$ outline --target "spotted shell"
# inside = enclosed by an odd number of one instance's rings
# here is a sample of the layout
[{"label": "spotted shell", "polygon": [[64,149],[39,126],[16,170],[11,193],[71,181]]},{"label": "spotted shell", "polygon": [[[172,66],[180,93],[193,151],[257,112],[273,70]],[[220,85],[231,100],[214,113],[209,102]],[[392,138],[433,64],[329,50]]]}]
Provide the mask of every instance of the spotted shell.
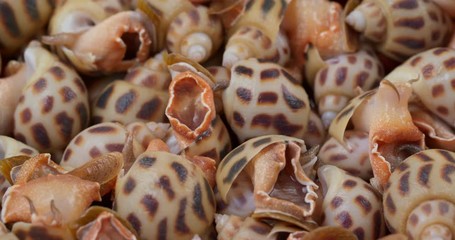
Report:
[{"label": "spotted shell", "polygon": [[262,63],[255,59],[248,59],[236,63],[231,70],[231,80],[229,86],[223,91],[223,106],[227,121],[240,140],[243,141],[250,138],[267,134],[279,134],[297,137],[302,137],[306,131],[310,113],[310,108],[308,96],[305,91],[287,71],[279,65],[272,63]]},{"label": "spotted shell", "polygon": [[323,124],[321,119],[319,115],[313,110],[311,110],[310,115],[308,122],[306,131],[302,139],[303,139],[308,147],[315,147],[319,145],[322,145],[327,139],[327,131]]},{"label": "spotted shell", "polygon": [[434,114],[442,119],[451,126],[455,126],[455,110],[453,107],[455,103],[454,87],[455,81],[455,50],[448,48],[436,48],[417,54],[391,72],[386,78],[393,82],[400,81],[407,81],[412,80],[412,87],[414,92],[420,99],[425,106]]},{"label": "spotted shell", "polygon": [[29,146],[13,138],[6,136],[4,136],[0,135],[0,159],[8,158],[11,157],[19,155],[32,156],[38,153],[38,151],[32,147]]},{"label": "spotted shell", "polygon": [[410,239],[424,239],[423,234],[425,226],[431,226],[434,222],[443,224],[450,230],[452,237],[455,232],[455,224],[453,223],[454,213],[453,201],[455,194],[453,188],[455,165],[455,153],[444,150],[432,149],[420,152],[409,157],[398,166],[389,179],[385,188],[383,196],[384,215],[390,232],[396,232],[407,234]]},{"label": "spotted shell", "polygon": [[214,196],[211,188],[200,169],[182,157],[170,153],[159,151],[148,151],[141,154],[128,172],[117,180],[115,195],[114,208],[121,217],[129,221],[142,239],[190,239],[196,234],[201,235],[213,222],[215,210]]},{"label": "spotted shell", "polygon": [[373,0],[363,1],[363,2],[347,16],[346,21],[358,31],[363,32],[365,37],[372,41],[378,42],[375,46],[377,50],[389,57],[398,61],[404,61],[409,57],[425,50],[447,44],[453,30],[452,23],[449,15],[436,5],[434,1],[414,0],[395,0],[391,1]]},{"label": "spotted shell", "polygon": [[216,238],[220,240],[243,239],[259,239],[270,240],[277,239],[269,235],[272,228],[268,225],[255,219],[250,217],[244,218],[244,219],[238,216],[233,215],[215,214],[216,229],[218,234]]},{"label": "spotted shell", "polygon": [[350,230],[356,235],[359,240],[364,239],[377,239],[385,234],[385,225],[382,213],[382,200],[380,194],[370,185],[360,178],[353,176],[335,166],[329,165],[324,165],[318,169],[318,176],[322,185],[323,197],[322,210],[324,215],[322,225],[339,226]]},{"label": "spotted shell", "polygon": [[[315,158],[308,156],[304,157],[306,150],[303,140],[298,139],[281,135],[267,135],[248,140],[230,152],[220,163],[217,170],[216,181],[218,190],[223,201],[227,204],[244,204],[242,214],[251,214],[255,218],[261,218],[265,217],[287,222],[310,230],[314,225],[308,217],[313,213],[317,196],[315,190],[319,187],[311,180],[312,172],[312,168]],[[251,200],[247,199],[239,202],[235,199],[237,194],[243,195],[244,191],[253,191],[254,200],[252,206],[247,206]],[[286,184],[288,188],[292,185],[296,188],[296,196],[285,196],[279,193]],[[280,171],[292,172],[292,184],[288,182],[288,177],[281,178],[278,176],[285,176]],[[235,188],[238,186],[249,186],[250,184],[251,189],[246,188],[239,193]],[[274,161],[266,158],[274,155]],[[300,199],[297,203],[288,199]],[[283,157],[284,152],[282,150],[286,151],[287,155]]]},{"label": "spotted shell", "polygon": [[30,1],[3,0],[0,4],[0,15],[2,16],[2,20],[0,24],[0,49],[0,53],[7,55],[13,54],[17,51],[41,31],[48,22],[52,14],[54,7],[54,1],[40,1],[36,0]]},{"label": "spotted shell", "polygon": [[329,126],[331,121],[339,111],[345,107],[348,101],[356,96],[359,92],[359,88],[364,91],[370,90],[383,78],[384,72],[382,65],[374,53],[368,50],[361,50],[355,53],[343,54],[329,59],[325,62],[326,66],[319,70],[315,77],[314,92],[319,111],[325,126]]},{"label": "spotted shell", "polygon": [[318,154],[318,158],[321,163],[335,166],[346,171],[351,174],[359,177],[365,180],[369,180],[373,175],[369,158],[369,143],[368,134],[364,132],[350,130],[345,132],[345,141],[351,148],[346,148],[335,139],[333,137],[327,140],[322,146]]},{"label": "spotted shell", "polygon": [[128,132],[126,131],[125,127],[117,123],[106,122],[104,123],[97,124],[85,129],[72,139],[64,151],[62,159],[60,162],[61,166],[67,169],[71,169],[79,167],[94,158],[109,152],[121,152],[124,146]]},{"label": "spotted shell", "polygon": [[35,223],[17,222],[12,227],[12,232],[15,236],[10,240],[21,239],[42,239],[65,240],[71,240],[75,239],[70,229],[65,226],[53,226],[45,224],[39,222]]},{"label": "spotted shell", "polygon": [[184,11],[183,11],[176,16],[170,24],[167,34],[166,39],[167,48],[172,52],[179,53],[197,62],[204,62],[216,52],[223,42],[223,29],[220,19],[216,16],[209,14],[207,6],[198,6]]},{"label": "spotted shell", "polygon": [[88,125],[89,114],[88,105],[88,95],[84,83],[76,72],[76,71],[61,62],[53,55],[45,49],[36,41],[30,43],[24,55],[26,60],[26,64],[31,66],[34,70],[33,74],[28,80],[23,90],[14,114],[14,134],[15,138],[35,148],[40,151],[55,152],[62,151],[73,137]]},{"label": "spotted shell", "polygon": [[133,122],[140,121],[146,122],[151,121],[160,122],[164,121],[165,116],[164,114],[166,105],[170,96],[167,92],[160,89],[148,88],[130,83],[126,81],[117,80],[108,85],[99,96],[92,107],[93,111],[92,121],[95,123],[99,123],[109,121],[114,121],[126,124]]}]

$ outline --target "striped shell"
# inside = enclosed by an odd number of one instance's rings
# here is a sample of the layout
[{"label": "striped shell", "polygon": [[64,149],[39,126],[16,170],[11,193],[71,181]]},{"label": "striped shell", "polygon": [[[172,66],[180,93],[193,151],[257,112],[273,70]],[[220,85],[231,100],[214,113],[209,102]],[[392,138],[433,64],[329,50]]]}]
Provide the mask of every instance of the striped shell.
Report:
[{"label": "striped shell", "polygon": [[209,14],[207,7],[203,6],[198,6],[182,12],[174,18],[169,27],[166,38],[167,48],[172,52],[181,54],[197,62],[204,62],[216,52],[223,42],[223,30],[221,22],[217,17]]},{"label": "striped shell", "polygon": [[398,81],[406,81],[413,80],[412,85],[413,91],[420,99],[425,106],[434,114],[442,119],[451,126],[455,126],[455,97],[454,91],[455,81],[455,49],[445,48],[436,48],[421,53],[414,56],[391,72],[386,78],[393,82]]},{"label": "striped shell", "polygon": [[202,172],[199,168],[180,156],[160,151],[147,151],[139,156],[129,171],[123,176],[118,179],[115,191],[114,209],[118,212],[121,217],[129,221],[142,239],[190,239],[196,234],[201,235],[213,222],[215,210],[215,204],[213,192]]},{"label": "striped shell", "polygon": [[367,239],[377,239],[385,234],[385,225],[382,213],[382,200],[380,194],[370,185],[360,178],[353,176],[334,166],[330,165],[324,165],[318,169],[318,177],[322,184],[323,198],[322,208],[323,214],[322,226],[340,226],[350,230],[356,235],[358,240]]},{"label": "striped shell", "polygon": [[0,53],[7,55],[15,53],[36,35],[40,33],[48,22],[54,9],[55,0],[48,1],[34,0],[28,1],[6,0],[2,0],[0,3]]},{"label": "striped shell", "polygon": [[248,59],[236,63],[231,70],[231,80],[229,86],[223,91],[223,106],[227,121],[240,140],[243,141],[250,138],[267,134],[279,134],[297,137],[302,137],[306,131],[310,113],[310,108],[308,96],[305,91],[287,71],[279,65],[272,63],[262,63],[255,59]]},{"label": "striped shell", "polygon": [[[281,135],[267,135],[248,140],[230,152],[220,163],[217,170],[216,181],[218,190],[223,201],[228,205],[232,204],[236,205],[240,204],[241,213],[247,216],[251,213],[253,218],[270,218],[290,223],[308,229],[315,228],[314,222],[310,218],[315,208],[317,195],[315,191],[319,187],[310,179],[314,174],[312,170],[316,158],[312,156],[305,156],[306,148],[303,140]],[[252,196],[248,196],[249,199],[237,200],[238,196],[243,197],[245,191],[253,191]],[[249,186],[242,190],[236,190],[237,186]],[[253,206],[248,206],[250,200],[254,202]],[[288,188],[296,189],[291,193]],[[284,172],[289,174],[280,174]]]},{"label": "striped shell", "polygon": [[442,226],[442,230],[446,230],[450,234],[450,238],[438,238],[441,239],[452,239],[455,233],[454,215],[455,217],[454,201],[455,193],[453,184],[455,180],[453,173],[455,170],[455,153],[444,150],[433,149],[420,152],[411,156],[401,163],[391,175],[384,191],[383,198],[384,214],[388,227],[391,232],[397,232],[407,234],[410,239],[436,239],[442,235],[425,236],[429,231]]},{"label": "striped shell", "polygon": [[363,33],[365,37],[372,41],[378,42],[376,46],[377,50],[389,57],[398,61],[404,61],[409,57],[425,50],[447,44],[453,30],[452,23],[449,15],[432,1],[418,0],[394,0],[390,1],[378,0],[365,0],[347,16],[346,21],[358,31]]},{"label": "striped shell", "polygon": [[384,72],[382,65],[374,53],[368,50],[361,50],[355,53],[338,55],[326,61],[326,66],[319,70],[315,78],[314,91],[315,99],[318,104],[318,108],[324,124],[327,128],[331,121],[336,115],[342,109],[346,106],[348,101],[356,96],[359,92],[359,88],[365,91],[374,87],[383,78]]},{"label": "striped shell", "polygon": [[34,71],[31,77],[27,81],[26,85],[23,90],[14,114],[14,134],[15,138],[43,152],[49,151],[54,152],[62,151],[73,137],[83,129],[87,127],[89,118],[88,101],[88,95],[84,83],[76,72],[76,71],[61,62],[53,55],[45,49],[36,41],[30,43],[24,55],[26,62]]}]

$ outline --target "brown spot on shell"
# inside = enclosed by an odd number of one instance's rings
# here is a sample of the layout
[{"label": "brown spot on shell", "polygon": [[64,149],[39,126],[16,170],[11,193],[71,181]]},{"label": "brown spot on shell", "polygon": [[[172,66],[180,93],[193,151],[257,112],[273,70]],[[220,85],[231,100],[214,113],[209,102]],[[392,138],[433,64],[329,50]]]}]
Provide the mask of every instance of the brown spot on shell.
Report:
[{"label": "brown spot on shell", "polygon": [[355,64],[357,60],[357,57],[353,55],[349,55],[348,58],[348,62],[351,64]]},{"label": "brown spot on shell", "polygon": [[142,198],[141,203],[147,212],[149,216],[149,217],[153,218],[154,217],[159,206],[159,202],[158,201],[153,195],[147,194]]},{"label": "brown spot on shell", "polygon": [[33,92],[35,93],[39,93],[43,91],[47,86],[47,82],[46,79],[42,78],[38,79],[33,85]]},{"label": "brown spot on shell", "polygon": [[330,203],[330,204],[332,208],[332,209],[336,209],[337,208],[343,204],[343,198],[339,197],[340,196],[335,196]]},{"label": "brown spot on shell", "polygon": [[65,78],[65,74],[64,70],[60,67],[59,66],[55,66],[49,69],[49,70],[53,76],[54,76],[56,80],[60,80],[59,81],[64,79]]},{"label": "brown spot on shell", "polygon": [[446,53],[450,50],[447,48],[437,48],[437,49],[433,51],[433,55],[434,54],[438,56],[444,53]]},{"label": "brown spot on shell", "polygon": [[449,111],[447,107],[443,106],[438,106],[436,109],[438,113],[442,114],[443,115],[448,115]]},{"label": "brown spot on shell", "polygon": [[372,206],[369,200],[363,196],[362,195],[358,195],[354,200],[357,205],[361,208],[364,215],[367,215],[372,210]]},{"label": "brown spot on shell", "polygon": [[54,97],[52,96],[46,96],[43,100],[41,112],[44,114],[44,113],[48,113],[53,109],[54,101]]},{"label": "brown spot on shell", "polygon": [[85,129],[88,125],[89,119],[88,110],[85,104],[81,102],[76,105],[76,111],[79,117],[80,125],[80,129]]},{"label": "brown spot on shell", "polygon": [[438,16],[438,14],[433,11],[428,11],[428,14],[431,19],[436,22],[437,22],[439,21]]},{"label": "brown spot on shell", "polygon": [[259,139],[253,142],[252,145],[255,148],[260,147],[258,146],[264,145],[271,142],[273,140],[269,137],[265,137],[260,139]]},{"label": "brown spot on shell", "polygon": [[95,157],[101,156],[101,151],[95,146],[96,147],[92,147],[89,151],[89,155],[93,158],[97,158]]},{"label": "brown spot on shell", "polygon": [[63,101],[64,102],[68,102],[72,100],[77,97],[77,95],[70,87],[64,86],[59,92],[62,97]]},{"label": "brown spot on shell", "polygon": [[353,188],[357,185],[356,181],[352,180],[348,180],[350,179],[346,180],[345,180],[343,184],[343,187],[347,189],[349,189]]},{"label": "brown spot on shell", "polygon": [[133,213],[129,213],[126,219],[139,234],[141,233],[141,231],[142,225],[140,219]]},{"label": "brown spot on shell", "polygon": [[276,104],[278,100],[278,94],[277,94],[274,92],[269,91],[267,92],[261,92],[258,97],[257,102],[258,105],[269,104]]},{"label": "brown spot on shell", "polygon": [[252,98],[252,94],[251,90],[250,90],[246,88],[240,87],[236,89],[236,94],[238,98],[239,98],[241,102],[248,103],[250,102]]},{"label": "brown spot on shell", "polygon": [[116,132],[116,129],[110,126],[99,126],[92,128],[88,130],[89,133],[100,134],[108,133],[112,133]]},{"label": "brown spot on shell", "polygon": [[188,15],[190,19],[194,24],[194,25],[198,25],[200,20],[200,16],[198,11],[195,9],[191,9],[188,13]]},{"label": "brown spot on shell", "polygon": [[441,176],[443,180],[449,183],[452,183],[452,178],[451,180],[450,175],[454,173],[455,171],[455,166],[447,164],[445,164],[443,168],[441,170]]},{"label": "brown spot on shell", "polygon": [[417,39],[412,37],[408,37],[402,36],[403,37],[398,37],[392,40],[395,42],[403,46],[411,49],[418,50],[422,49],[426,46],[425,41],[424,39]]},{"label": "brown spot on shell", "polygon": [[421,70],[421,71],[423,75],[426,80],[430,79],[433,75],[434,66],[432,64],[428,64],[424,66]]},{"label": "brown spot on shell", "polygon": [[361,227],[357,227],[357,228],[353,230],[353,232],[357,237],[358,240],[364,240],[365,238],[365,232],[363,228]]},{"label": "brown spot on shell", "polygon": [[395,203],[394,203],[392,198],[391,198],[390,194],[387,194],[385,201],[385,206],[387,209],[391,214],[395,214],[396,210],[396,208]]},{"label": "brown spot on shell", "polygon": [[430,203],[427,203],[423,205],[422,208],[423,211],[427,216],[431,214],[432,210],[432,207]]},{"label": "brown spot on shell", "polygon": [[158,225],[157,234],[158,235],[157,238],[159,240],[166,240],[167,238],[167,218],[165,218],[161,220]]},{"label": "brown spot on shell", "polygon": [[149,168],[156,162],[156,158],[152,157],[145,156],[143,157],[139,160],[139,166],[140,166],[144,168]]},{"label": "brown spot on shell", "polygon": [[373,66],[373,64],[371,60],[367,59],[366,59],[364,63],[365,68],[368,68],[366,69],[371,70]]},{"label": "brown spot on shell", "polygon": [[432,168],[433,167],[432,164],[427,164],[425,165],[424,165],[419,169],[417,177],[418,177],[418,183],[424,186],[428,187],[428,183],[430,176]]},{"label": "brown spot on shell", "polygon": [[410,63],[412,67],[413,66],[416,66],[422,59],[422,57],[421,56],[417,56],[413,58]]},{"label": "brown spot on shell", "polygon": [[300,131],[303,127],[304,126],[292,124],[288,121],[286,116],[283,114],[279,114],[275,116],[273,122],[273,126],[278,132],[278,133],[283,135],[290,136],[294,135],[296,132]]},{"label": "brown spot on shell", "polygon": [[239,112],[235,111],[234,110],[233,117],[234,123],[240,127],[243,127],[245,123],[245,121],[241,114]]},{"label": "brown spot on shell", "polygon": [[49,137],[46,129],[42,123],[37,123],[31,127],[33,139],[43,148],[45,149],[50,148],[51,144],[50,139]]},{"label": "brown spot on shell", "polygon": [[400,9],[406,9],[411,10],[409,9],[414,9],[418,8],[418,2],[415,0],[404,0],[396,2],[392,5],[393,8]]},{"label": "brown spot on shell", "polygon": [[261,127],[268,128],[272,124],[273,118],[271,115],[265,114],[259,114],[254,116],[251,122],[251,127]]},{"label": "brown spot on shell", "polygon": [[335,82],[337,86],[341,86],[346,81],[347,73],[347,67],[341,67],[337,69],[335,75]]},{"label": "brown spot on shell", "polygon": [[261,71],[260,76],[261,81],[264,81],[273,80],[279,77],[280,75],[280,71],[277,69],[266,69]]},{"label": "brown spot on shell", "polygon": [[444,150],[438,150],[439,154],[441,154],[443,158],[449,162],[454,163],[455,163],[455,160],[452,155],[448,152]]},{"label": "brown spot on shell", "polygon": [[200,183],[196,184],[193,190],[193,202],[192,207],[193,211],[197,217],[201,220],[205,221],[206,220],[206,216],[203,204],[203,202],[202,197],[203,199]]},{"label": "brown spot on shell", "polygon": [[85,93],[87,90],[85,85],[83,81],[83,80],[78,77],[75,77],[73,80],[74,83],[78,89],[81,93]]},{"label": "brown spot on shell", "polygon": [[241,145],[239,146],[230,152],[228,156],[226,156],[226,157],[221,164],[221,166],[225,166],[228,163],[233,159],[236,159],[234,158],[245,150],[245,145]]},{"label": "brown spot on shell", "polygon": [[346,211],[343,211],[337,215],[335,219],[341,226],[348,229],[349,228],[353,225],[352,217],[351,217],[350,213]]},{"label": "brown spot on shell", "polygon": [[69,149],[66,149],[62,158],[62,159],[64,162],[68,161],[72,154],[72,150],[68,148]]},{"label": "brown spot on shell", "polygon": [[287,79],[292,83],[295,84],[299,84],[299,81],[295,78],[287,71],[283,69],[281,69],[281,72],[286,78]]},{"label": "brown spot on shell", "polygon": [[433,41],[437,41],[441,36],[441,34],[439,30],[433,30],[431,33],[431,40]]},{"label": "brown spot on shell", "polygon": [[337,162],[345,160],[349,159],[348,158],[345,154],[341,154],[341,153],[339,154],[334,154],[330,156],[329,161],[333,162]]},{"label": "brown spot on shell", "polygon": [[180,182],[183,183],[186,181],[188,173],[188,171],[185,166],[177,162],[172,162],[171,167],[176,173]]},{"label": "brown spot on shell", "polygon": [[113,92],[115,86],[111,85],[101,93],[96,102],[96,107],[104,109],[106,107],[107,103]]},{"label": "brown spot on shell", "polygon": [[294,95],[283,85],[281,85],[283,97],[284,97],[286,103],[291,109],[296,110],[303,108],[307,107],[306,106],[305,102],[300,99]]},{"label": "brown spot on shell", "polygon": [[57,114],[55,118],[57,124],[59,128],[59,132],[61,133],[63,137],[66,141],[70,141],[72,137],[72,133],[74,120],[65,112],[60,112],[62,113]]},{"label": "brown spot on shell", "polygon": [[226,183],[233,182],[234,178],[244,167],[248,162],[245,156],[239,160],[235,162],[229,170],[228,175],[223,179],[223,183]]},{"label": "brown spot on shell", "polygon": [[436,98],[444,95],[444,85],[440,84],[438,84],[432,87],[432,96]]},{"label": "brown spot on shell", "polygon": [[130,176],[125,183],[123,189],[123,193],[127,195],[131,193],[134,189],[136,186],[136,181]]},{"label": "brown spot on shell", "polygon": [[409,182],[410,172],[408,172],[404,174],[400,177],[399,184],[399,193],[402,195],[406,195],[409,191]]},{"label": "brown spot on shell", "polygon": [[155,98],[151,100],[144,103],[139,111],[136,115],[137,118],[147,120],[152,120],[153,117],[156,113],[162,103],[160,99],[159,98]]},{"label": "brown spot on shell", "polygon": [[2,34],[6,34],[15,38],[17,38],[21,36],[21,32],[16,19],[15,12],[8,2],[0,2],[0,26],[4,29]]},{"label": "brown spot on shell", "polygon": [[128,111],[129,107],[133,104],[136,99],[137,95],[135,91],[131,90],[127,93],[126,93],[119,97],[117,101],[116,100],[115,108],[116,112],[122,114]]},{"label": "brown spot on shell", "polygon": [[175,193],[173,190],[172,185],[171,187],[171,182],[168,176],[164,175],[159,178],[159,182],[157,184],[159,188],[164,190],[165,191],[167,196],[170,201],[174,199],[175,195]]},{"label": "brown spot on shell", "polygon": [[449,204],[447,202],[443,202],[441,200],[438,204],[438,208],[440,215],[444,215],[449,212]]},{"label": "brown spot on shell", "polygon": [[417,16],[419,17],[405,18],[400,18],[394,22],[394,26],[399,27],[404,27],[413,29],[417,30],[422,28],[424,25],[425,24],[424,19],[422,16]]},{"label": "brown spot on shell", "polygon": [[364,71],[360,72],[360,73],[356,75],[356,85],[360,87],[363,87],[365,83],[369,76],[369,73]]},{"label": "brown spot on shell", "polygon": [[253,69],[243,66],[239,65],[234,68],[235,73],[239,74],[240,75],[244,75],[250,77],[252,77],[253,73]]},{"label": "brown spot on shell", "polygon": [[322,87],[325,83],[326,83],[328,70],[326,67],[325,69],[323,69],[320,73],[319,78],[319,82]]},{"label": "brown spot on shell", "polygon": [[451,70],[455,68],[455,57],[451,57],[453,58],[448,59],[443,62],[445,67],[447,70]]},{"label": "brown spot on shell", "polygon": [[124,144],[106,144],[105,147],[109,152],[122,152],[123,148],[124,148]]},{"label": "brown spot on shell", "polygon": [[31,120],[32,116],[31,110],[28,108],[24,109],[20,114],[20,117],[21,121],[23,124],[27,123]]},{"label": "brown spot on shell", "polygon": [[418,224],[419,220],[418,216],[417,215],[413,213],[409,218],[409,221],[412,226],[416,226]]},{"label": "brown spot on shell", "polygon": [[175,229],[178,232],[183,233],[187,233],[190,231],[187,225],[186,224],[185,212],[187,204],[187,200],[188,199],[185,198],[181,199],[179,204],[179,208],[176,220]]}]

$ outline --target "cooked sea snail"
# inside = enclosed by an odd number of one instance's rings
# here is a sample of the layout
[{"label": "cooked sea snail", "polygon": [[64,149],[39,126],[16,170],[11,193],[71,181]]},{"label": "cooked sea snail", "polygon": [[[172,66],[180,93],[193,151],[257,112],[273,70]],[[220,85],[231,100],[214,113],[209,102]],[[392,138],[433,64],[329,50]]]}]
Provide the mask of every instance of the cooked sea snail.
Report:
[{"label": "cooked sea snail", "polygon": [[432,1],[414,0],[405,1],[401,0],[386,1],[380,0],[367,0],[358,5],[346,18],[346,22],[363,35],[367,39],[375,43],[374,45],[378,51],[391,58],[401,62],[413,55],[431,48],[443,46],[448,43],[453,30],[452,23],[449,15],[441,8]]},{"label": "cooked sea snail", "polygon": [[418,153],[411,156],[401,163],[392,174],[387,183],[383,196],[384,215],[389,229],[393,232],[406,234],[411,239],[453,239],[455,232],[454,216],[455,212],[453,200],[454,192],[453,183],[455,179],[453,174],[455,167],[455,154],[446,150],[430,149]]}]

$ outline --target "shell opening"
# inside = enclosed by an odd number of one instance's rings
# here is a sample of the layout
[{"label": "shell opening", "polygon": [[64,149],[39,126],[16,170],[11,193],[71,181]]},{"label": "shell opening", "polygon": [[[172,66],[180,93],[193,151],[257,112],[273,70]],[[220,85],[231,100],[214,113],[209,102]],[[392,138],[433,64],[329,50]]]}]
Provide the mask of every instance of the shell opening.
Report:
[{"label": "shell opening", "polygon": [[205,91],[203,87],[198,85],[197,81],[189,77],[186,77],[175,84],[174,89],[173,88],[174,94],[173,107],[169,109],[169,115],[174,118],[176,118],[182,123],[192,130],[196,130],[201,124],[211,109],[203,103],[202,94]]},{"label": "shell opening", "polygon": [[139,52],[141,44],[142,44],[140,38],[139,33],[135,32],[126,32],[121,35],[121,39],[124,43],[126,47],[125,53],[123,59],[125,61],[132,60],[136,58],[136,54]]}]

